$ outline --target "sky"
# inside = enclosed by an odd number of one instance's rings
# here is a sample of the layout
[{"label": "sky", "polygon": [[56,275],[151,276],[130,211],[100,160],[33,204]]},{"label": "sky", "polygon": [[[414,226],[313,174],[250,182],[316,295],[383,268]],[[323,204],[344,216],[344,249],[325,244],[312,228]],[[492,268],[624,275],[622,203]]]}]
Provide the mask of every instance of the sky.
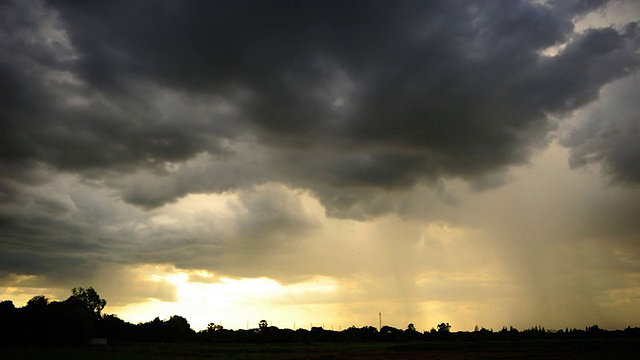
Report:
[{"label": "sky", "polygon": [[612,330],[640,324],[640,2],[592,0],[434,1],[9,1],[0,2],[0,297],[22,307],[34,294],[64,301],[73,287],[93,287],[108,302],[104,311],[134,323],[181,314],[199,331],[212,322],[233,329],[255,328],[261,319],[282,328],[377,326],[380,313],[383,324],[403,329],[411,322],[421,332],[447,321],[454,331],[507,326],[555,329],[597,325]]}]

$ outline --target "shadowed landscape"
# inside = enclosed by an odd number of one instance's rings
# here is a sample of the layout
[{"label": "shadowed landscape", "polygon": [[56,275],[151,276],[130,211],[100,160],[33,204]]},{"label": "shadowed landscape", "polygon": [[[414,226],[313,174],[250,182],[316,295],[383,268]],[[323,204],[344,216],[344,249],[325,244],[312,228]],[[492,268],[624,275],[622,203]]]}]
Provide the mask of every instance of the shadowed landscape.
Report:
[{"label": "shadowed landscape", "polygon": [[50,302],[43,296],[34,296],[24,307],[16,308],[11,301],[0,301],[0,356],[4,359],[289,359],[446,359],[463,358],[532,359],[633,358],[640,349],[640,327],[609,331],[595,325],[582,329],[568,329],[550,330],[537,326],[520,331],[512,327],[504,327],[498,331],[483,328],[472,331],[451,332],[449,323],[441,323],[429,331],[417,332],[411,322],[406,329],[383,326],[350,327],[339,331],[327,330],[317,326],[307,329],[282,329],[268,325],[267,320],[261,320],[256,328],[233,330],[212,323],[204,330],[195,332],[184,317],[175,315],[164,321],[158,318],[148,322],[132,324],[113,315],[101,313],[107,302],[92,288],[72,288],[72,294],[67,300]]}]

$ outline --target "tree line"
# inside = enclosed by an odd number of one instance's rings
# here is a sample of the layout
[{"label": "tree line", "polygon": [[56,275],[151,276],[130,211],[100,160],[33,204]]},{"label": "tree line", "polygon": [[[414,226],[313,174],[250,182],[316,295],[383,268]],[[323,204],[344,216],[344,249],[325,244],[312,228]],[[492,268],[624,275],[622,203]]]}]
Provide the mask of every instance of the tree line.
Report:
[{"label": "tree line", "polygon": [[115,315],[102,313],[106,303],[92,287],[85,288],[79,287],[72,289],[70,297],[63,301],[49,301],[45,296],[39,295],[30,299],[25,306],[16,308],[11,300],[0,301],[0,344],[4,346],[58,346],[87,344],[93,338],[106,338],[110,342],[142,342],[171,343],[192,342],[215,343],[273,343],[296,342],[341,342],[374,341],[389,342],[428,341],[511,341],[537,339],[594,339],[620,337],[640,338],[640,328],[627,328],[623,330],[606,331],[595,325],[581,329],[571,329],[547,330],[543,327],[537,326],[520,331],[512,327],[504,327],[498,331],[477,327],[472,331],[452,332],[450,323],[441,323],[429,331],[418,332],[413,324],[408,324],[406,329],[400,329],[389,326],[378,328],[371,326],[357,327],[353,326],[339,331],[328,330],[321,327],[313,327],[309,330],[300,328],[295,330],[269,326],[267,320],[261,320],[256,328],[236,330],[226,329],[218,324],[210,323],[206,330],[195,332],[184,317],[175,315],[164,321],[157,317],[152,321],[135,324],[122,320]]}]

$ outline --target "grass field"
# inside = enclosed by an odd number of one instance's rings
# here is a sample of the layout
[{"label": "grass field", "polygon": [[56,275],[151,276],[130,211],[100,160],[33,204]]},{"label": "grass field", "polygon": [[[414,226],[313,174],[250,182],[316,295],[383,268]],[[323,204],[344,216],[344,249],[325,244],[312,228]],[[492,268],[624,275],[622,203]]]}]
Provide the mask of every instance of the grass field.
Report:
[{"label": "grass field", "polygon": [[621,339],[614,340],[548,341],[526,341],[505,343],[497,342],[470,342],[466,343],[446,342],[420,342],[403,344],[393,343],[361,343],[293,344],[119,344],[96,347],[89,346],[73,348],[20,348],[0,349],[0,359],[10,360],[53,359],[78,360],[82,359],[103,360],[187,360],[214,359],[382,359],[545,359],[636,359],[640,350],[640,345],[633,341]]}]

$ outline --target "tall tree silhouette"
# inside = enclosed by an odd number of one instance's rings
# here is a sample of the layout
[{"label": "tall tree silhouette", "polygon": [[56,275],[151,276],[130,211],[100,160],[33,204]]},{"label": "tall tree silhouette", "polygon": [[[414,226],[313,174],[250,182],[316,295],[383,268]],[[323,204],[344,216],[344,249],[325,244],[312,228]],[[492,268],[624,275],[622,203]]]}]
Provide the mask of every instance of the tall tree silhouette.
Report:
[{"label": "tall tree silhouette", "polygon": [[77,287],[72,289],[72,295],[68,300],[72,301],[76,301],[84,305],[85,308],[96,315],[96,316],[100,318],[102,309],[106,306],[106,299],[101,299],[97,292],[91,287],[85,289],[81,287]]}]

